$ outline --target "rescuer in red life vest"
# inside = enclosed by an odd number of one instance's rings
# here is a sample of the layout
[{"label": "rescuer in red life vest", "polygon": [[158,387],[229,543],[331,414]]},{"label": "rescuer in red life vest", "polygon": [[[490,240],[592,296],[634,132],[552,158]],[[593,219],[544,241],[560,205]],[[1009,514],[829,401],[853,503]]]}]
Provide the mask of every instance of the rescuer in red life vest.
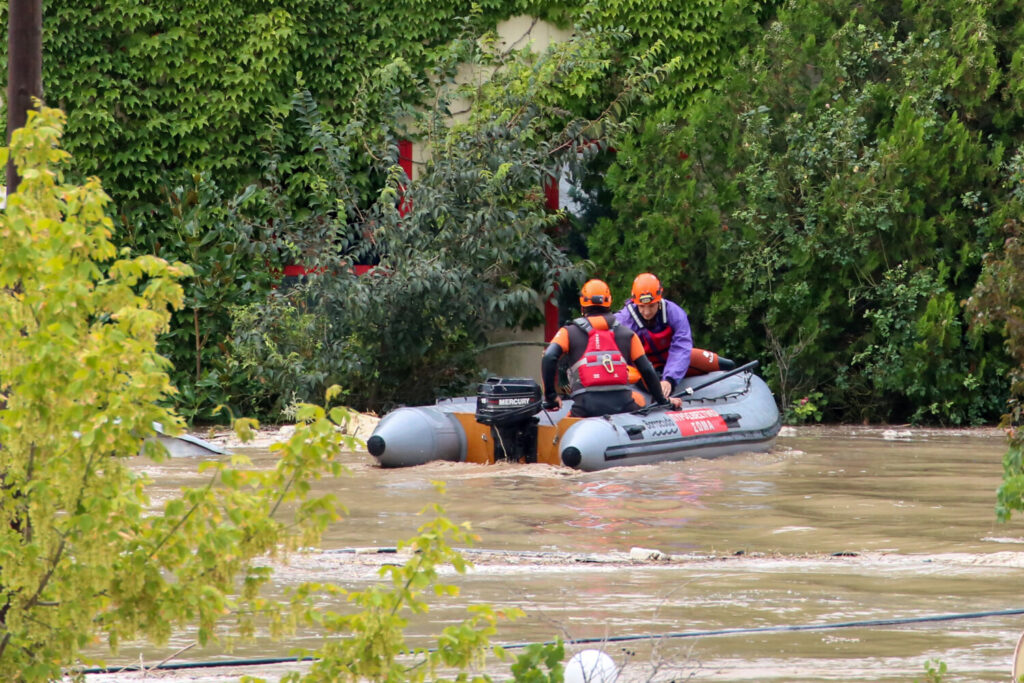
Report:
[{"label": "rescuer in red life vest", "polygon": [[662,392],[667,396],[671,395],[677,385],[686,375],[689,368],[693,346],[691,330],[687,315],[679,305],[664,298],[661,284],[657,277],[650,273],[642,273],[635,278],[632,287],[632,298],[615,316],[617,321],[637,334],[642,342],[645,353],[660,376]]},{"label": "rescuer in red life vest", "polygon": [[546,410],[561,408],[561,400],[556,391],[556,371],[559,358],[566,353],[570,361],[569,382],[573,406],[569,414],[575,417],[588,417],[634,411],[641,407],[634,398],[628,372],[630,363],[637,368],[656,403],[681,408],[681,399],[666,399],[653,366],[645,355],[641,341],[632,331],[616,322],[610,311],[612,300],[607,284],[597,279],[586,282],[581,291],[580,304],[584,316],[559,329],[544,353],[541,366]]}]

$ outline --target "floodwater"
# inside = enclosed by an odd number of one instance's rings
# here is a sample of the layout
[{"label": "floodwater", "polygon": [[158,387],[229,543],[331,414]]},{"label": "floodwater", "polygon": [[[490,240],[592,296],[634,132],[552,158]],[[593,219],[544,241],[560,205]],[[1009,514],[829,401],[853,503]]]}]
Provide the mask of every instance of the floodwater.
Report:
[{"label": "floodwater", "polygon": [[[925,681],[927,661],[942,660],[952,681],[1009,681],[1015,645],[1024,628],[1024,614],[988,614],[1024,609],[1024,519],[1001,524],[995,520],[994,505],[1006,440],[998,430],[923,430],[866,428],[786,428],[771,452],[584,473],[545,466],[438,464],[395,470],[380,470],[366,453],[351,454],[351,475],[321,483],[321,491],[333,491],[348,510],[347,518],[329,531],[318,550],[294,558],[277,572],[276,589],[308,580],[330,580],[357,591],[376,579],[380,565],[403,559],[392,551],[399,540],[409,538],[426,519],[417,513],[429,503],[440,503],[452,521],[468,521],[481,540],[465,554],[476,566],[467,575],[444,573],[443,580],[460,585],[459,597],[434,600],[428,619],[412,623],[410,645],[430,647],[428,635],[459,619],[469,604],[522,607],[527,617],[501,626],[494,642],[513,646],[562,637],[569,652],[600,646],[614,659],[624,681]],[[317,647],[316,633],[300,633],[282,643],[263,638],[230,652],[189,650],[181,660],[287,657],[291,646]],[[141,464],[164,490],[201,481],[191,474],[196,460],[178,459],[157,467]],[[191,641],[186,632],[162,650],[125,648],[111,663],[158,662]],[[271,465],[270,454],[248,450],[257,465]],[[646,559],[636,548],[660,551],[662,559]],[[442,495],[433,483],[447,483]]]}]

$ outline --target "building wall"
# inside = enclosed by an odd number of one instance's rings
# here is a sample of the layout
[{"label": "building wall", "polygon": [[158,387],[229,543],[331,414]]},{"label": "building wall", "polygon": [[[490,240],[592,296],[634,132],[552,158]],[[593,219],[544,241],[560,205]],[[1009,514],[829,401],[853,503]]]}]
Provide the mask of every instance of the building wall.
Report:
[{"label": "building wall", "polygon": [[[560,29],[549,23],[526,15],[522,15],[510,18],[498,24],[496,31],[499,37],[498,46],[504,49],[521,49],[528,46],[535,53],[544,52],[552,43],[568,40],[571,36],[573,31]],[[412,152],[413,180],[419,168],[430,158],[429,149],[421,142],[414,142]],[[461,82],[487,78],[489,74],[466,66],[456,77]],[[466,108],[458,106],[456,102],[451,108],[457,111]]]},{"label": "building wall", "polygon": [[541,384],[540,362],[545,347],[544,328],[542,326],[532,330],[511,329],[498,331],[490,339],[491,344],[503,346],[482,353],[479,357],[480,366],[486,370],[489,376],[510,377],[531,377]]},{"label": "building wall", "polygon": [[[538,307],[544,307],[547,324],[531,330],[514,329],[495,332],[489,341],[498,347],[482,353],[479,359],[481,365],[491,375],[506,377],[531,377],[540,382],[540,359],[547,341],[557,329],[557,308],[538,300]],[[499,46],[505,49],[520,49],[527,47],[538,53],[544,51],[554,42],[567,40],[571,35],[571,31],[560,29],[546,22],[527,16],[516,16],[498,24]],[[419,142],[413,142],[412,147],[412,179],[429,157],[429,149]],[[557,183],[552,183],[553,192],[548,192],[548,207],[554,210],[560,207],[560,195]],[[483,74],[467,68],[458,77],[467,81],[476,78],[486,78],[488,74]],[[456,110],[461,109],[458,105],[452,107]]]}]

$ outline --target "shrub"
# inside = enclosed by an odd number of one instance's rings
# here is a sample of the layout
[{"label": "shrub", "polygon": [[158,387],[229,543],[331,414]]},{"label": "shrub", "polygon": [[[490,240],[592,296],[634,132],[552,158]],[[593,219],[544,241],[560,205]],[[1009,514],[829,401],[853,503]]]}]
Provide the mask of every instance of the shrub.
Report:
[{"label": "shrub", "polygon": [[[580,282],[584,266],[573,264],[555,239],[563,217],[544,208],[544,184],[566,167],[576,167],[598,148],[589,145],[591,131],[627,126],[629,105],[643,98],[668,70],[642,61],[622,84],[616,103],[598,120],[577,119],[558,106],[566,81],[584,82],[602,71],[607,46],[590,34],[536,56],[526,52],[497,56],[474,41],[453,44],[433,81],[442,83],[466,59],[499,69],[482,85],[471,83],[441,91],[440,103],[419,122],[433,154],[413,181],[398,167],[395,138],[385,135],[372,155],[377,161],[371,172],[384,181],[372,204],[365,203],[358,176],[363,169],[353,148],[367,138],[358,126],[337,129],[324,122],[308,93],[299,93],[292,105],[301,113],[297,139],[309,164],[304,171],[311,198],[303,213],[292,210],[275,164],[269,164],[262,195],[276,233],[315,271],[302,289],[246,313],[281,331],[297,324],[317,336],[307,340],[253,335],[246,323],[235,327],[235,366],[261,379],[269,375],[293,378],[291,386],[275,386],[280,396],[305,388],[323,390],[299,376],[342,385],[355,406],[380,410],[394,404],[430,402],[439,395],[462,394],[477,377],[476,356],[494,329],[541,324],[541,303],[561,283]],[[446,113],[457,96],[470,103],[470,119],[453,125]],[[370,273],[356,277],[352,268],[368,246],[379,261]],[[278,373],[282,359],[293,366]],[[277,150],[270,158],[287,158]]]},{"label": "shrub", "polygon": [[[319,659],[308,676],[292,675],[287,680],[424,680],[445,667],[467,672],[484,660],[497,621],[507,614],[486,605],[475,606],[465,621],[444,628],[436,651],[412,651],[403,640],[406,614],[426,609],[425,590],[452,594],[458,588],[438,583],[438,564],[449,563],[461,572],[467,565],[448,540],[471,541],[471,533],[437,514],[409,544],[416,552],[404,567],[387,567],[391,588],[373,587],[351,596],[358,608],[348,615],[322,611],[314,596],[341,593],[340,587],[304,585],[283,602],[264,598],[259,591],[272,577],[264,559],[311,545],[339,514],[334,496],[310,497],[311,481],[344,472],[338,457],[357,443],[341,429],[351,415],[345,408],[298,405],[294,416],[299,424],[289,441],[270,447],[278,458],[271,469],[250,470],[243,456],[201,464],[208,481],[156,506],[147,493],[147,480],[129,466],[140,449],[159,463],[167,455],[152,438],[155,421],[171,432],[181,427],[181,419],[160,404],[174,391],[167,376],[168,362],[156,353],[156,337],[185,298],[177,280],[189,274],[188,268],[150,256],[127,258],[113,247],[107,197],[95,178],[82,186],[64,183],[60,169],[68,154],[58,147],[64,119],[57,110],[41,109],[12,138],[12,152],[23,180],[0,219],[0,258],[0,679],[30,683],[61,679],[67,668],[90,662],[82,653],[102,639],[113,653],[124,640],[142,638],[165,644],[175,628],[195,623],[201,645],[252,634],[258,622],[280,635],[291,624],[314,624],[333,636],[316,654]],[[526,675],[552,660],[533,651],[534,659],[520,658]],[[239,435],[251,438],[254,420],[237,421]],[[407,672],[400,657],[410,656],[420,665]],[[220,628],[228,617],[236,619],[233,634]]]},{"label": "shrub", "polygon": [[616,165],[608,174],[616,216],[599,221],[588,241],[591,258],[625,283],[635,272],[651,269],[666,279],[667,293],[688,308],[698,342],[737,358],[766,357],[765,372],[784,406],[794,398],[821,391],[827,419],[913,421],[971,425],[993,419],[1005,394],[1005,357],[995,336],[969,332],[958,302],[969,294],[999,224],[1020,207],[1005,206],[1006,190],[998,186],[999,169],[1019,127],[1012,103],[1018,64],[997,58],[1017,49],[1002,8],[978,4],[965,13],[946,5],[904,4],[898,9],[843,2],[786,4],[760,41],[739,57],[720,89],[683,110],[668,109],[645,128],[640,138],[620,147]]}]

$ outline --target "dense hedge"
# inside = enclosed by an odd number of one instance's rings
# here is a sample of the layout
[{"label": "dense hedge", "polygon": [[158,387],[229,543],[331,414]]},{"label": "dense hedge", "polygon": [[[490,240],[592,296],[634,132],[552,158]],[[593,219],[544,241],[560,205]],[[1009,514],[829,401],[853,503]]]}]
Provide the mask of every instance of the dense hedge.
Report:
[{"label": "dense hedge", "polygon": [[591,255],[623,289],[636,270],[645,267],[664,275],[670,294],[690,310],[698,342],[742,359],[761,357],[781,401],[792,416],[820,414],[832,419],[932,421],[963,424],[995,419],[1005,406],[1007,361],[998,336],[967,328],[961,306],[979,276],[982,253],[994,246],[1000,224],[1020,217],[1020,203],[1007,201],[1010,186],[1004,164],[1021,143],[1024,52],[1018,36],[1024,9],[1006,3],[907,2],[902,4],[819,1],[789,3],[737,63],[719,91],[684,111],[667,108],[635,135],[621,141],[607,179],[615,215],[600,219],[590,236]]},{"label": "dense hedge", "polygon": [[[678,101],[716,81],[722,65],[757,27],[757,16],[767,5],[723,0],[637,2],[631,0],[540,2],[536,0],[399,0],[393,3],[331,2],[324,0],[244,0],[229,3],[120,0],[100,4],[71,0],[44,4],[44,85],[47,102],[68,112],[65,146],[74,156],[77,174],[99,176],[119,210],[120,241],[135,250],[190,262],[197,276],[186,284],[186,310],[177,313],[161,350],[174,361],[183,407],[190,416],[223,399],[212,377],[228,352],[231,311],[261,301],[271,283],[271,271],[295,255],[295,244],[250,213],[245,184],[277,182],[278,227],[306,226],[308,239],[332,222],[331,213],[308,203],[317,197],[321,151],[304,146],[302,114],[293,109],[296,90],[310,94],[326,128],[359,130],[373,138],[368,146],[346,134],[355,154],[344,181],[360,190],[348,201],[346,219],[357,222],[370,213],[386,174],[369,153],[411,133],[398,127],[424,99],[427,81],[447,56],[443,46],[460,35],[478,35],[506,17],[525,14],[588,30],[613,29],[633,39],[617,40],[598,68],[537,93],[551,109],[592,118],[625,116],[620,98],[629,69],[652,58],[675,63],[672,80],[662,82],[661,101]],[[542,174],[533,179],[540,191]]]},{"label": "dense hedge", "polygon": [[[627,56],[647,49],[654,38],[664,43],[666,54],[685,54],[686,66],[680,73],[688,91],[711,83],[723,55],[736,47],[743,12],[736,0],[703,0],[699,3],[613,1],[587,6],[578,0],[545,3],[538,0],[397,0],[388,4],[363,0],[342,3],[325,0],[242,0],[227,3],[204,1],[182,3],[169,0],[114,0],[104,3],[70,0],[44,3],[44,88],[47,102],[68,112],[66,144],[82,174],[98,175],[119,206],[159,204],[164,177],[182,170],[212,172],[223,186],[252,175],[267,137],[267,118],[285,109],[296,86],[307,88],[331,122],[346,122],[356,111],[352,103],[360,102],[359,114],[391,127],[393,111],[372,103],[385,100],[374,73],[399,57],[408,67],[408,81],[401,86],[411,101],[417,96],[415,83],[430,67],[433,48],[454,38],[468,27],[476,31],[493,28],[500,19],[527,13],[565,26],[576,21],[597,27],[618,26],[639,36],[624,52]],[[6,26],[6,5],[0,11]]]},{"label": "dense hedge", "polygon": [[[542,56],[495,54],[469,39],[452,56],[450,67],[469,61],[484,64],[503,63],[488,82],[475,86],[438,88],[438,104],[419,123],[435,150],[411,184],[397,166],[395,140],[378,141],[366,130],[351,126],[337,132],[326,125],[306,93],[295,98],[303,156],[320,149],[319,160],[307,168],[309,199],[306,212],[288,206],[286,185],[272,164],[254,201],[262,220],[309,257],[317,270],[303,286],[234,312],[232,357],[222,378],[242,411],[264,413],[285,410],[289,401],[317,395],[334,382],[343,385],[349,406],[383,410],[397,403],[420,404],[442,395],[463,394],[480,378],[477,355],[495,329],[535,326],[541,322],[537,292],[551,292],[557,282],[578,282],[585,273],[555,243],[562,216],[547,211],[538,180],[580,165],[596,148],[579,155],[578,143],[597,127],[611,134],[629,124],[608,113],[598,120],[576,117],[554,104],[554,94],[571,82],[581,87],[601,77],[614,37],[603,40],[588,34],[559,44]],[[650,95],[672,70],[641,59],[623,77],[623,89],[613,109],[627,110]],[[352,140],[367,141],[383,186],[372,206],[360,208],[359,163]],[[452,126],[446,114],[453,99],[471,106],[467,119]],[[371,272],[356,276],[352,265],[372,257],[379,262]]]},{"label": "dense hedge", "polygon": [[[402,0],[390,3],[277,0],[240,0],[236,2],[173,2],[166,0],[116,0],[102,4],[71,0],[46,4],[44,15],[44,82],[47,101],[68,111],[68,147],[83,173],[99,175],[119,205],[130,202],[153,203],[165,173],[183,169],[213,172],[226,185],[254,170],[269,116],[286,105],[300,80],[339,121],[358,91],[373,90],[372,73],[398,56],[418,68],[427,58],[427,47],[448,41],[462,29],[457,17],[469,14],[469,3]],[[531,2],[485,2],[477,21],[493,23],[495,15],[528,10]]]},{"label": "dense hedge", "polygon": [[[191,262],[196,274],[164,345],[193,411],[219,400],[209,374],[230,351],[230,313],[264,298],[274,268],[323,236],[347,245],[376,211],[380,188],[393,187],[394,142],[439,75],[452,76],[445,45],[458,36],[475,36],[505,17],[527,13],[604,34],[601,58],[547,82],[555,61],[527,78],[545,85],[532,93],[550,121],[531,128],[525,143],[541,150],[561,119],[633,121],[632,133],[615,127],[578,130],[576,143],[598,136],[617,152],[592,157],[589,214],[572,231],[546,229],[593,263],[621,292],[637,270],[655,270],[692,314],[698,342],[742,359],[758,357],[790,417],[974,423],[995,418],[1004,403],[1007,361],[998,336],[981,327],[968,331],[961,308],[1003,223],[1019,218],[1019,204],[1007,201],[1007,161],[1019,150],[1023,56],[1016,33],[1024,10],[992,0],[962,6],[952,1],[865,5],[846,0],[795,3],[663,0],[426,2],[379,3],[270,0],[220,4],[119,0],[100,6],[74,0],[44,7],[46,99],[68,111],[67,145],[83,174],[98,174],[121,210],[122,241],[136,250]],[[310,144],[294,92],[308,93],[324,135],[347,141],[346,200],[340,211],[324,193],[323,149]],[[623,105],[634,65],[648,74],[660,63],[668,67],[649,98]],[[274,209],[254,208],[250,181],[272,192]],[[547,225],[528,211],[514,219],[520,225]]]}]

